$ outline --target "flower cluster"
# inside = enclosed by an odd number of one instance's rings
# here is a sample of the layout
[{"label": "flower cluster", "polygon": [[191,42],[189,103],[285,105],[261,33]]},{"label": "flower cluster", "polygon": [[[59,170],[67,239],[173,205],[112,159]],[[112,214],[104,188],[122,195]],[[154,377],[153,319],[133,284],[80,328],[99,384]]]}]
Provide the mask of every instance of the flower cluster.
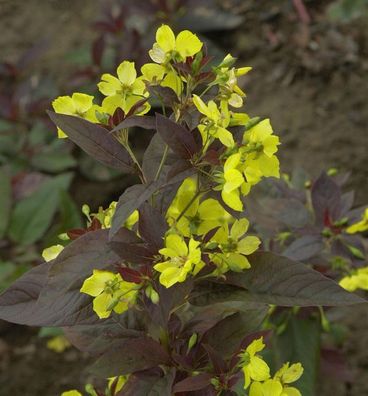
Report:
[{"label": "flower cluster", "polygon": [[[269,119],[252,118],[238,110],[244,104],[245,92],[239,87],[238,77],[245,75],[251,68],[234,68],[235,58],[228,54],[219,65],[208,68],[209,58],[202,43],[196,35],[188,31],[182,31],[176,36],[166,24],[157,29],[156,40],[149,54],[153,62],[143,65],[139,76],[133,61],[123,61],[117,69],[116,75],[103,74],[97,88],[104,97],[100,105],[92,96],[78,93],[56,99],[52,105],[57,113],[75,116],[104,127],[123,146],[137,170],[143,185],[164,187],[172,171],[168,172],[167,157],[179,155],[178,165],[193,169],[175,183],[176,187],[167,205],[156,204],[158,189],[149,197],[152,208],[146,212],[134,203],[141,200],[139,194],[128,199],[123,215],[115,216],[125,201],[112,202],[107,209],[99,208],[95,214],[86,205],[82,208],[88,220],[87,229],[69,234],[78,236],[97,229],[114,235],[118,232],[133,243],[117,242],[120,260],[114,267],[100,265],[83,283],[79,291],[93,297],[93,308],[99,318],[105,319],[130,310],[140,311],[159,304],[162,290],[168,293],[188,280],[190,284],[206,280],[224,280],[230,273],[240,273],[252,267],[251,255],[259,249],[261,242],[257,236],[251,234],[250,224],[244,212],[243,198],[263,177],[279,177],[279,162],[276,155],[280,139],[274,135]],[[271,379],[269,367],[259,354],[265,346],[262,339],[256,339],[241,353],[239,369],[244,373],[244,383],[251,396],[281,395],[298,396],[300,392],[288,385],[302,375],[301,365],[286,365]],[[118,125],[128,119],[149,120],[148,112],[159,103],[165,116],[156,116],[156,129],[163,144],[160,162],[153,179],[146,174],[147,170],[138,161],[129,145],[129,129]],[[194,352],[201,341],[196,333],[192,333],[187,352]],[[45,258],[54,259],[63,247],[57,246],[45,250]],[[69,131],[59,131],[59,137],[65,137]],[[163,343],[169,342],[171,336],[165,338]],[[160,122],[167,123],[160,130]],[[140,185],[136,191],[145,191]],[[150,221],[157,223],[150,228]],[[172,116],[165,117],[168,110]]]},{"label": "flower cluster", "polygon": [[290,384],[298,380],[303,374],[303,368],[300,363],[291,364],[286,362],[281,369],[277,371],[275,375],[271,378],[270,369],[259,353],[265,348],[263,337],[255,340],[239,355],[240,359],[240,366],[244,375],[244,388],[247,389],[250,385],[249,392],[249,396],[302,396],[298,389],[289,385]]}]

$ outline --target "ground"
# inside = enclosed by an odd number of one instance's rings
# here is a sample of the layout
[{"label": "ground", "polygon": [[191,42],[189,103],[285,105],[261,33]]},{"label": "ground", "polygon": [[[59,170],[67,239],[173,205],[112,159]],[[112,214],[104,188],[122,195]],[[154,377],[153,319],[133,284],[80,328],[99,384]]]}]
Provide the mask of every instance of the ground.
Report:
[{"label": "ground", "polygon": [[[315,176],[323,169],[333,167],[352,172],[351,187],[356,188],[358,204],[362,204],[367,201],[368,185],[367,181],[368,171],[367,163],[368,87],[367,81],[368,61],[368,33],[363,22],[338,25],[329,21],[325,13],[326,1],[310,1],[312,22],[309,29],[303,25],[287,1],[249,1],[246,22],[234,32],[211,33],[222,48],[232,48],[232,52],[240,58],[239,63],[255,67],[244,81],[247,93],[247,109],[250,114],[270,117],[274,128],[281,137],[280,159],[286,172],[296,166],[302,167]],[[38,0],[0,0],[0,19],[1,23],[0,52],[5,59],[13,59],[39,37],[49,37],[52,41],[52,48],[40,67],[56,75],[62,83],[67,67],[62,60],[67,51],[91,40],[94,34],[88,26],[98,10],[98,1]],[[88,376],[84,370],[86,358],[72,349],[60,355],[46,349],[42,340],[38,339],[36,331],[16,326],[0,326],[0,396],[18,395],[31,396],[56,396],[63,389],[79,386],[87,380]],[[342,381],[330,380],[322,381],[320,396],[355,396],[368,394],[368,357],[367,353],[368,339],[366,328],[368,324],[368,310],[364,307],[355,307],[345,311],[344,322],[349,328],[349,337],[344,346],[350,368],[355,377],[352,385],[346,385]],[[84,198],[83,190],[76,191],[78,201]]]}]

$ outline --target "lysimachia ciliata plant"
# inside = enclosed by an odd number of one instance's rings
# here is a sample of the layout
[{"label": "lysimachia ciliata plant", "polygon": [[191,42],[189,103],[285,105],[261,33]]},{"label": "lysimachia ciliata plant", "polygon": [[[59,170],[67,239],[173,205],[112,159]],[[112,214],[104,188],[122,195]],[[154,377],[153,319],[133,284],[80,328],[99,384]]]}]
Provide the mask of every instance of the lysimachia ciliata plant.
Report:
[{"label": "lysimachia ciliata plant", "polygon": [[[117,68],[117,75],[104,74],[98,86],[105,99],[98,105],[92,96],[81,93],[60,97],[53,102],[54,112],[48,113],[58,127],[59,137],[68,137],[94,158],[106,165],[136,175],[139,183],[129,188],[106,209],[92,214],[86,205],[83,210],[88,218],[87,228],[69,230],[58,245],[44,251],[46,262],[31,270],[11,286],[0,298],[0,319],[29,325],[62,327],[71,343],[96,357],[91,372],[110,381],[104,392],[88,384],[85,391],[92,396],[203,395],[298,396],[298,383],[304,369],[299,362],[288,362],[274,369],[269,367],[263,355],[267,340],[273,337],[264,326],[271,305],[288,307],[339,306],[364,302],[360,298],[346,291],[333,281],[306,265],[264,250],[258,237],[252,234],[243,200],[263,178],[279,177],[279,162],[276,156],[279,140],[274,134],[269,120],[253,118],[240,111],[245,95],[236,80],[251,68],[234,68],[235,59],[229,55],[218,65],[213,66],[202,42],[190,31],[182,31],[177,36],[164,24],[156,33],[156,40],[149,54],[153,62],[143,66],[139,77],[133,62],[125,61]],[[130,146],[129,138],[132,133],[150,133],[152,138],[141,159]],[[64,392],[64,396],[82,395],[76,390]],[[156,108],[156,115],[146,115]]]}]

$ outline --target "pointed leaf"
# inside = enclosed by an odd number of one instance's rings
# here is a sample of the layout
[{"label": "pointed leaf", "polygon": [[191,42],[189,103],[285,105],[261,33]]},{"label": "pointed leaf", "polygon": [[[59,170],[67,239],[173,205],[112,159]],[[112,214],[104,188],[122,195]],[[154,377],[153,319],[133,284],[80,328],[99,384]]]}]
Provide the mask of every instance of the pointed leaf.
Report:
[{"label": "pointed leaf", "polygon": [[114,128],[112,131],[113,132],[119,131],[124,128],[137,127],[144,129],[152,130],[156,128],[156,122],[154,117],[150,116],[132,116],[128,117]]},{"label": "pointed leaf", "polygon": [[160,135],[163,140],[174,152],[182,158],[188,159],[192,158],[194,154],[198,151],[198,148],[194,138],[190,131],[173,121],[165,117],[160,114],[156,113],[156,127],[157,131]]},{"label": "pointed leaf", "polygon": [[295,260],[299,260],[301,261],[309,259],[317,255],[323,250],[324,246],[322,236],[318,234],[319,235],[306,235],[299,238],[294,241],[283,251],[283,255],[291,259]]},{"label": "pointed leaf", "polygon": [[346,291],[335,282],[316,271],[310,268],[306,265],[269,252],[257,252],[249,257],[251,268],[241,273],[234,273],[227,275],[227,279],[226,283],[240,287],[248,290],[250,297],[255,299],[256,301],[283,306],[343,306],[366,302],[362,298]]},{"label": "pointed leaf", "polygon": [[112,220],[112,223],[110,231],[110,237],[113,237],[119,230],[130,215],[137,209],[139,209],[142,204],[151,197],[153,193],[157,190],[159,186],[159,182],[152,182],[147,184],[138,184],[130,187],[121,195],[117,204],[116,210]]},{"label": "pointed leaf", "polygon": [[127,382],[123,388],[116,396],[172,396],[172,387],[175,377],[175,369],[171,368],[171,369],[166,368],[164,373],[160,369],[145,371],[130,375]]},{"label": "pointed leaf", "polygon": [[35,242],[41,238],[49,227],[56,212],[60,201],[61,192],[67,190],[72,179],[72,174],[63,174],[45,181],[36,191],[26,198],[18,202],[14,209],[10,220],[9,231],[9,235],[13,241],[22,244],[30,244]]},{"label": "pointed leaf", "polygon": [[163,247],[163,239],[168,227],[168,225],[164,217],[158,210],[154,208],[150,205],[146,203],[140,208],[139,213],[139,225],[138,227],[139,233],[143,239],[154,247],[158,250]]},{"label": "pointed leaf", "polygon": [[162,364],[164,365],[169,363],[169,356],[162,346],[151,338],[145,337],[137,338],[113,343],[112,347],[99,358],[91,368],[92,373],[105,378],[113,376],[130,374],[138,371],[145,370],[156,367]]},{"label": "pointed leaf", "polygon": [[174,393],[186,392],[190,392],[198,390],[200,390],[207,387],[212,377],[211,374],[207,373],[202,373],[191,377],[189,377],[181,381],[176,384],[175,385],[173,389]]},{"label": "pointed leaf", "polygon": [[128,153],[109,131],[98,125],[78,117],[74,116],[59,114],[48,111],[48,115],[55,124],[67,134],[70,139],[92,157],[107,166],[129,173],[134,173],[134,167]]},{"label": "pointed leaf", "polygon": [[52,263],[44,263],[32,269],[18,279],[4,292],[0,296],[0,319],[19,324],[27,324],[33,321],[33,317],[39,295],[46,282],[47,276],[47,272],[51,264]]}]

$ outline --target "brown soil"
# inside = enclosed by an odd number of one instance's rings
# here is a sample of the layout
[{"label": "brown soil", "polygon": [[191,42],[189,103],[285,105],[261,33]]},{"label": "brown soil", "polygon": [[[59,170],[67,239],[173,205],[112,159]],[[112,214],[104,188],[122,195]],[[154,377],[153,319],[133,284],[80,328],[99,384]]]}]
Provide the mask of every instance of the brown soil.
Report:
[{"label": "brown soil", "polygon": [[[360,204],[367,202],[368,194],[367,139],[368,111],[368,86],[367,82],[368,60],[368,33],[364,21],[342,26],[334,25],[326,19],[324,11],[327,1],[310,1],[313,24],[308,28],[302,25],[287,2],[263,1],[249,1],[246,24],[232,33],[222,33],[214,36],[226,48],[233,48],[234,55],[238,55],[245,64],[253,66],[255,70],[244,80],[248,96],[247,109],[250,114],[270,117],[283,142],[280,154],[285,171],[299,165],[315,176],[323,169],[334,167],[352,172],[351,186],[357,190],[357,199]],[[52,50],[40,65],[56,75],[65,76],[65,63],[63,59],[68,50],[91,40],[89,24],[98,11],[98,3],[85,0],[30,0],[26,1],[0,0],[0,52],[2,58],[13,59],[38,38],[46,36],[52,38]],[[59,355],[47,350],[34,332],[14,325],[0,335],[0,396],[56,396],[63,390],[77,386],[81,389],[87,377],[84,370],[86,360],[74,350]],[[344,346],[349,366],[355,376],[353,384],[349,386],[335,380],[323,379],[319,396],[360,396],[368,394],[368,332],[368,311],[366,307],[354,307],[346,312],[344,320],[350,331],[349,337]],[[82,188],[76,195],[81,196]]]}]

